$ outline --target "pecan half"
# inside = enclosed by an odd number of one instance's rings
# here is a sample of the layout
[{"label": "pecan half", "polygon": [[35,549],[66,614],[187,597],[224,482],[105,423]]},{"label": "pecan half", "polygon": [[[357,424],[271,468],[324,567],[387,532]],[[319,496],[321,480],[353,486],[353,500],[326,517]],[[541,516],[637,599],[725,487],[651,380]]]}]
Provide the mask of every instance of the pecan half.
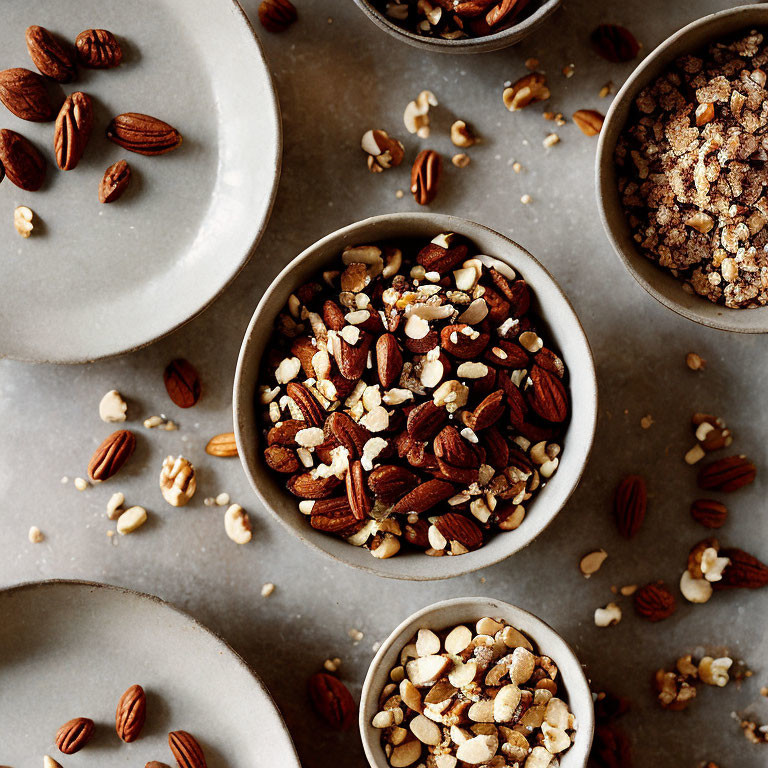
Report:
[{"label": "pecan half", "polygon": [[375,346],[377,370],[381,386],[385,389],[389,389],[399,378],[403,367],[403,360],[402,353],[395,337],[392,333],[385,333],[380,336]]},{"label": "pecan half", "polygon": [[92,481],[105,481],[117,473],[128,460],[134,452],[136,441],[134,433],[128,430],[118,430],[108,436],[96,450],[93,455],[88,466],[88,475]]},{"label": "pecan half", "polygon": [[738,548],[724,548],[718,551],[718,556],[729,558],[731,562],[724,570],[720,581],[713,582],[712,587],[716,590],[739,588],[757,589],[768,585],[768,566],[763,563],[752,555]]},{"label": "pecan half", "polygon": [[355,518],[350,507],[347,495],[340,497],[336,497],[316,500],[311,511],[310,523],[312,527],[323,532],[336,534],[342,536],[350,536],[362,527],[363,522]]},{"label": "pecan half", "polygon": [[416,158],[412,167],[411,176],[411,191],[418,205],[428,205],[436,198],[442,167],[441,156],[433,150],[423,150]]},{"label": "pecan half", "polygon": [[391,510],[392,514],[406,514],[411,513],[420,514],[430,509],[439,503],[453,496],[456,488],[449,482],[434,478],[419,485],[400,499]]},{"label": "pecan half", "polygon": [[262,0],[258,9],[258,14],[261,25],[268,31],[274,33],[280,33],[284,31],[297,20],[298,14],[294,5],[288,0]]},{"label": "pecan half", "polygon": [[68,96],[61,108],[56,121],[54,137],[54,147],[57,164],[61,170],[71,170],[75,168],[82,157],[93,127],[93,110],[91,100],[87,94],[80,92],[74,92]]},{"label": "pecan half", "polygon": [[44,79],[41,75],[24,68],[13,68],[0,71],[0,100],[13,114],[22,119],[35,122],[46,122],[53,119],[55,112],[47,91]]},{"label": "pecan half", "polygon": [[647,494],[646,485],[644,479],[637,475],[629,475],[620,482],[615,491],[613,504],[615,521],[620,534],[627,538],[633,538],[639,531],[646,515]]},{"label": "pecan half", "polygon": [[305,385],[295,382],[289,382],[286,388],[286,391],[289,397],[294,400],[303,415],[307,425],[318,427],[322,427],[325,421],[325,411],[317,399]]},{"label": "pecan half", "polygon": [[137,739],[144,725],[146,717],[146,696],[142,687],[135,683],[125,691],[118,702],[116,713],[116,728],[117,734],[122,741],[128,743]]},{"label": "pecan half", "polygon": [[34,25],[27,28],[25,36],[28,52],[34,64],[42,74],[61,83],[68,83],[75,78],[77,71],[73,53],[48,30],[40,26]]},{"label": "pecan half", "polygon": [[435,521],[435,525],[442,535],[449,541],[457,541],[467,549],[471,551],[480,547],[483,542],[483,538],[481,530],[471,519],[459,514],[450,512],[442,515]]},{"label": "pecan half", "polygon": [[104,69],[118,67],[122,61],[123,55],[121,46],[113,34],[107,30],[101,29],[90,29],[82,32],[76,38],[75,45],[80,63],[86,67]]},{"label": "pecan half", "polygon": [[283,445],[276,444],[267,447],[264,452],[265,461],[272,470],[280,473],[293,474],[299,471],[301,465],[296,454],[295,450]]},{"label": "pecan half", "polygon": [[152,156],[168,153],[182,144],[182,136],[175,128],[160,119],[140,113],[125,113],[113,118],[106,130],[106,137],[118,145],[125,149],[139,154]]},{"label": "pecan half", "polygon": [[636,612],[641,616],[652,622],[658,622],[671,616],[676,611],[676,600],[674,595],[667,585],[661,580],[653,583],[647,584],[636,591],[634,597],[634,604]]},{"label": "pecan half", "polygon": [[376,498],[389,505],[395,503],[419,484],[419,479],[417,475],[403,467],[394,465],[383,465],[374,469],[368,476],[368,485]]},{"label": "pecan half", "polygon": [[100,202],[106,204],[114,202],[120,198],[128,187],[131,177],[131,169],[129,164],[124,160],[119,160],[108,168],[105,172],[99,186],[98,194]]},{"label": "pecan half", "polygon": [[313,705],[318,714],[331,726],[340,730],[347,730],[355,723],[356,719],[357,706],[349,691],[343,683],[331,675],[321,672],[310,676],[308,683],[308,692]]},{"label": "pecan half", "polygon": [[372,502],[366,490],[366,484],[361,462],[357,460],[350,463],[346,478],[346,486],[348,499],[350,507],[355,518],[359,520],[363,520],[369,517],[372,507]]},{"label": "pecan half", "polygon": [[171,361],[164,370],[164,383],[170,399],[180,408],[188,408],[194,406],[198,401],[201,395],[201,386],[198,374],[194,366],[185,359],[178,358]]},{"label": "pecan half", "polygon": [[32,144],[23,136],[9,129],[0,129],[0,166],[4,167],[6,176],[13,184],[27,191],[37,191],[43,184],[46,172],[46,166],[44,158]]},{"label": "pecan half", "polygon": [[320,477],[314,478],[310,472],[295,475],[288,480],[287,487],[289,491],[299,498],[310,499],[321,499],[329,497],[342,481],[335,476],[324,478]]},{"label": "pecan half", "polygon": [[630,61],[637,56],[640,46],[633,34],[623,26],[612,24],[601,24],[591,33],[590,40],[595,51],[603,58],[613,63],[622,63]]},{"label": "pecan half", "polygon": [[94,730],[94,722],[90,718],[78,717],[69,721],[60,727],[56,734],[55,739],[56,746],[62,753],[70,755],[76,753],[86,745],[92,737]]},{"label": "pecan half", "polygon": [[714,529],[722,527],[725,523],[727,519],[728,513],[726,506],[718,501],[710,499],[698,499],[691,504],[690,511],[692,518],[706,527]]},{"label": "pecan half", "polygon": [[415,441],[423,441],[433,439],[446,423],[448,419],[448,414],[445,408],[436,405],[430,400],[416,407],[409,413],[406,426],[408,435]]},{"label": "pecan half", "polygon": [[205,757],[202,749],[196,738],[186,731],[175,731],[168,734],[168,742],[172,753],[178,764],[179,768],[207,768]]},{"label": "pecan half", "polygon": [[717,460],[702,467],[698,476],[698,486],[704,490],[714,490],[726,492],[733,492],[755,481],[756,473],[756,466],[743,455],[734,455]]},{"label": "pecan half", "polygon": [[599,134],[602,128],[604,120],[604,116],[596,110],[582,109],[573,113],[572,118],[574,122],[584,134],[591,137]]}]

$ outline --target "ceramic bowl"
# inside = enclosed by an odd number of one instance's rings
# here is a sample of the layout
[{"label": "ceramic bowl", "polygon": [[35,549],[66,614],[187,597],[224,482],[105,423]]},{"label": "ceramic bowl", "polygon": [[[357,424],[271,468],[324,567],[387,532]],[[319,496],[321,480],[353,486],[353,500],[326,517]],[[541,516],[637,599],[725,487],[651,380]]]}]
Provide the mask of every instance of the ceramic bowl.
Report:
[{"label": "ceramic bowl", "polygon": [[679,30],[648,55],[627,80],[616,96],[607,115],[600,135],[596,163],[597,199],[604,227],[614,248],[630,273],[651,296],[680,315],[703,325],[723,330],[746,333],[768,333],[768,307],[749,309],[732,309],[684,291],[680,281],[658,266],[639,251],[632,237],[619,197],[613,156],[617,141],[629,115],[632,104],[638,93],[658,76],[680,55],[697,51],[712,41],[768,24],[768,4],[737,7],[704,17]]},{"label": "ceramic bowl", "polygon": [[[481,225],[457,217],[425,213],[403,213],[372,217],[334,232],[303,251],[277,277],[262,298],[246,331],[236,370],[233,400],[235,430],[241,463],[259,498],[278,520],[305,543],[342,562],[388,577],[415,580],[441,579],[459,575],[497,563],[528,544],[550,524],[578,484],[591,449],[597,416],[597,388],[593,359],[587,338],[569,301],[547,270],[531,255],[509,239]],[[456,557],[429,557],[420,552],[405,552],[389,559],[376,559],[366,550],[311,528],[306,518],[297,509],[298,500],[286,491],[284,481],[266,467],[254,398],[258,385],[261,359],[271,335],[275,318],[295,289],[338,260],[343,247],[397,238],[431,238],[442,232],[454,232],[472,240],[480,252],[506,261],[530,284],[534,298],[533,311],[541,317],[570,372],[572,413],[558,469],[530,506],[525,519],[517,530],[495,534],[481,549]]]},{"label": "ceramic bowl", "polygon": [[543,654],[551,657],[558,667],[558,695],[567,701],[577,721],[576,737],[572,746],[560,756],[559,768],[582,768],[586,766],[594,732],[594,710],[591,692],[580,662],[570,647],[556,631],[536,616],[511,604],[485,597],[462,597],[435,603],[415,613],[399,625],[388,637],[371,662],[362,690],[359,713],[359,727],[366,756],[372,768],[390,768],[380,743],[381,731],[370,724],[377,711],[380,693],[389,680],[389,671],[399,663],[400,652],[421,627],[439,630],[465,623],[470,625],[484,617],[502,619],[525,634]]},{"label": "ceramic bowl", "polygon": [[354,0],[358,6],[374,24],[397,39],[422,50],[452,53],[477,53],[495,51],[516,44],[532,33],[550,16],[554,13],[561,4],[562,0],[543,0],[516,24],[494,34],[480,37],[451,40],[423,36],[407,30],[392,21],[369,0]]}]

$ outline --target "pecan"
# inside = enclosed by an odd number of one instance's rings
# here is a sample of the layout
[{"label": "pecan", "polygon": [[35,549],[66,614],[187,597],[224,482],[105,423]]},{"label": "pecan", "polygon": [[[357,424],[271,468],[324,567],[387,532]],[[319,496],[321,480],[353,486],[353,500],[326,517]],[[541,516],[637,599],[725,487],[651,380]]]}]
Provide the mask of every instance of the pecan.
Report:
[{"label": "pecan", "polygon": [[127,743],[137,739],[144,725],[146,716],[146,696],[143,688],[136,684],[128,688],[121,697],[118,703],[116,713],[116,728],[117,734],[121,740]]},{"label": "pecan", "polygon": [[691,505],[690,512],[693,519],[708,528],[716,529],[722,527],[726,522],[728,513],[725,505],[718,501],[710,499],[697,499]]},{"label": "pecan", "polygon": [[456,513],[450,512],[442,515],[436,519],[435,525],[442,535],[449,541],[457,541],[467,549],[471,551],[478,548],[482,545],[483,539],[481,530],[475,523],[465,516]]},{"label": "pecan", "polygon": [[404,467],[393,465],[382,465],[372,470],[368,477],[368,486],[377,498],[387,505],[393,504],[418,485],[419,477]]},{"label": "pecan", "polygon": [[433,150],[423,150],[415,159],[411,173],[411,191],[417,203],[421,205],[427,205],[432,202],[437,195],[442,166],[441,156]]},{"label": "pecan", "polygon": [[414,546],[422,549],[426,549],[430,547],[428,536],[428,531],[431,523],[424,519],[419,519],[415,522],[406,524],[404,528],[404,538]]},{"label": "pecan", "polygon": [[729,558],[731,562],[724,570],[720,581],[713,582],[712,587],[716,590],[739,588],[757,589],[768,585],[768,566],[750,554],[738,548],[725,548],[718,551],[718,556]]},{"label": "pecan", "polygon": [[69,721],[60,727],[56,734],[55,739],[56,746],[62,753],[70,755],[76,753],[86,745],[92,737],[94,730],[94,722],[90,718],[78,717]]},{"label": "pecan", "polygon": [[108,167],[105,172],[99,186],[98,194],[100,202],[106,204],[111,203],[119,199],[123,194],[129,185],[131,177],[131,169],[126,160],[120,160]]},{"label": "pecan", "polygon": [[399,379],[403,366],[403,360],[402,353],[395,337],[392,333],[385,333],[380,336],[375,346],[377,370],[380,383],[383,389],[388,389],[394,385]]},{"label": "pecan", "polygon": [[634,604],[636,613],[652,622],[658,622],[671,616],[676,611],[676,602],[674,594],[662,580],[647,584],[636,591],[634,597]]},{"label": "pecan", "polygon": [[40,75],[24,68],[13,68],[0,71],[0,100],[13,114],[22,119],[35,122],[46,122],[53,119],[55,112],[46,88],[44,78]]},{"label": "pecan", "polygon": [[333,533],[342,536],[349,536],[359,530],[363,522],[355,518],[350,507],[348,497],[346,496],[316,500],[311,511],[310,523],[313,528],[329,533]]},{"label": "pecan", "polygon": [[296,404],[300,410],[308,426],[322,427],[325,420],[325,411],[317,399],[305,385],[295,382],[289,382],[286,387],[287,394]]},{"label": "pecan", "polygon": [[267,31],[274,33],[284,32],[287,28],[297,20],[298,14],[294,5],[288,0],[262,0],[258,8],[258,14],[260,22]]},{"label": "pecan", "polygon": [[511,15],[516,15],[518,8],[525,4],[525,0],[502,0],[486,14],[485,20],[489,27],[493,27],[499,24],[506,19]]},{"label": "pecan", "polygon": [[5,173],[10,181],[17,186],[27,191],[37,191],[42,185],[45,178],[46,166],[44,158],[32,144],[23,136],[11,130],[0,129],[0,166],[4,167]]},{"label": "pecan", "polygon": [[554,376],[548,371],[535,364],[531,370],[530,375],[532,386],[529,392],[529,402],[534,411],[543,419],[550,422],[559,423],[563,422],[568,414],[568,400],[565,388],[561,381]]},{"label": "pecan", "polygon": [[73,80],[76,75],[76,64],[73,55],[68,48],[63,44],[48,30],[43,27],[34,25],[27,28],[25,37],[28,52],[34,64],[42,74],[61,83],[67,83]]},{"label": "pecan", "polygon": [[344,312],[334,301],[329,299],[323,305],[323,320],[328,329],[336,331],[340,331],[346,324]]},{"label": "pecan", "polygon": [[175,731],[168,734],[168,742],[172,753],[178,764],[179,768],[206,768],[206,760],[202,749],[196,738],[186,731]]},{"label": "pecan", "polygon": [[439,503],[453,496],[456,488],[449,482],[439,479],[433,479],[419,485],[400,499],[392,508],[392,514],[407,514],[411,513],[420,514],[430,509]]},{"label": "pecan", "polygon": [[633,34],[627,28],[614,24],[601,24],[591,33],[590,40],[596,53],[605,59],[613,63],[621,63],[630,61],[637,56],[640,46]]},{"label": "pecan", "polygon": [[300,498],[309,499],[321,499],[329,497],[341,482],[341,480],[335,476],[324,478],[320,477],[314,478],[310,472],[294,475],[288,480],[287,485],[288,490],[296,496]]},{"label": "pecan", "polygon": [[205,448],[206,453],[213,456],[222,457],[233,457],[238,455],[237,444],[236,446],[235,436],[233,432],[217,434],[209,440]]},{"label": "pecan", "polygon": [[508,368],[523,368],[527,367],[529,359],[528,354],[523,348],[512,342],[500,340],[490,346],[485,352],[485,359],[495,365]]},{"label": "pecan", "polygon": [[458,245],[446,248],[436,243],[429,243],[419,251],[417,258],[417,262],[424,267],[426,272],[436,272],[443,276],[459,265],[467,258],[468,249],[466,245]]},{"label": "pecan", "polygon": [[201,385],[197,371],[186,359],[178,358],[171,361],[164,370],[163,378],[168,395],[175,405],[181,408],[188,408],[194,406],[198,401],[201,395]]},{"label": "pecan", "polygon": [[118,430],[106,438],[93,454],[88,466],[88,475],[92,481],[103,481],[108,479],[118,472],[134,452],[136,441],[135,435],[130,430]]},{"label": "pecan", "polygon": [[277,472],[291,474],[298,472],[301,466],[298,459],[295,451],[291,448],[283,445],[275,444],[267,447],[264,452],[265,461],[270,468]]},{"label": "pecan", "polygon": [[500,389],[485,397],[475,408],[469,416],[467,425],[475,432],[486,429],[494,424],[500,419],[504,412],[506,399],[504,391]]},{"label": "pecan", "polygon": [[556,376],[560,379],[563,379],[565,372],[565,366],[561,358],[547,348],[542,348],[536,355],[536,364],[540,367],[548,371]]},{"label": "pecan", "polygon": [[734,455],[717,460],[702,467],[698,475],[698,486],[704,490],[714,490],[726,492],[733,492],[753,482],[756,475],[756,466],[743,455]]},{"label": "pecan", "polygon": [[406,429],[411,439],[415,441],[432,440],[449,418],[445,408],[436,405],[431,400],[425,402],[411,410],[408,416]]},{"label": "pecan", "polygon": [[123,54],[121,46],[113,34],[107,30],[101,29],[89,29],[80,33],[76,38],[75,45],[80,63],[85,67],[105,69],[119,66],[122,60]]},{"label": "pecan", "polygon": [[599,134],[602,128],[604,120],[604,116],[596,110],[582,109],[573,113],[572,118],[574,122],[584,134],[591,137]]},{"label": "pecan", "polygon": [[[478,358],[488,345],[490,338],[488,333],[475,331],[469,326],[465,324],[443,326],[440,336],[443,349],[450,354],[460,359],[467,360]],[[465,330],[472,332],[472,335],[468,335]]]},{"label": "pecan", "polygon": [[358,458],[362,456],[364,446],[370,436],[367,429],[353,420],[347,413],[336,411],[329,415],[324,428],[335,440],[337,444],[342,445],[348,450],[350,458]]},{"label": "pecan", "polygon": [[463,439],[456,428],[450,425],[443,428],[434,440],[434,452],[441,472],[447,477],[458,482],[469,484],[477,481],[480,463],[480,457],[471,445]]},{"label": "pecan", "polygon": [[389,136],[386,131],[375,129],[366,132],[361,141],[362,149],[368,154],[367,165],[371,172],[378,173],[393,167],[399,166],[404,158],[405,152],[402,142]]},{"label": "pecan", "polygon": [[511,426],[519,429],[525,421],[526,414],[528,409],[523,394],[507,376],[499,374],[498,381],[505,393],[508,410],[508,419]]},{"label": "pecan", "polygon": [[338,352],[335,356],[341,375],[348,380],[356,380],[360,378],[366,366],[368,357],[368,352],[373,338],[368,334],[363,331],[357,344],[353,346],[339,336],[335,337],[338,344]]},{"label": "pecan", "polygon": [[718,539],[710,537],[699,542],[692,547],[689,552],[687,562],[687,569],[692,577],[696,579],[702,579],[704,576],[701,566],[703,554],[707,549],[715,549],[719,554],[720,546]]},{"label": "pecan", "polygon": [[357,707],[351,694],[341,681],[329,674],[320,672],[310,676],[308,683],[308,692],[313,705],[318,714],[332,727],[341,730],[348,730],[356,720]]},{"label": "pecan", "polygon": [[71,170],[75,168],[81,159],[92,130],[93,122],[93,110],[91,100],[87,94],[80,92],[74,92],[68,96],[61,108],[56,120],[54,138],[54,147],[57,164],[61,170]]},{"label": "pecan", "polygon": [[350,507],[355,518],[359,520],[363,520],[369,516],[373,505],[371,500],[366,490],[366,486],[365,479],[361,463],[358,459],[350,463],[346,478],[346,483],[347,495]]},{"label": "pecan", "polygon": [[124,149],[140,154],[152,156],[168,153],[182,144],[182,136],[177,130],[167,123],[154,117],[139,113],[125,113],[113,118],[106,130],[106,137]]},{"label": "pecan", "polygon": [[472,18],[484,14],[487,10],[496,0],[462,0],[452,7],[453,11],[459,16],[466,18]]},{"label": "pecan", "polygon": [[296,434],[299,430],[304,429],[308,426],[305,421],[296,419],[291,419],[282,422],[278,425],[270,429],[267,435],[267,441],[268,445],[279,444],[277,445],[296,446],[295,438]]},{"label": "pecan", "polygon": [[615,490],[613,504],[615,522],[620,533],[627,538],[633,538],[639,531],[646,514],[647,496],[646,485],[644,479],[637,475],[628,475],[621,481]]}]

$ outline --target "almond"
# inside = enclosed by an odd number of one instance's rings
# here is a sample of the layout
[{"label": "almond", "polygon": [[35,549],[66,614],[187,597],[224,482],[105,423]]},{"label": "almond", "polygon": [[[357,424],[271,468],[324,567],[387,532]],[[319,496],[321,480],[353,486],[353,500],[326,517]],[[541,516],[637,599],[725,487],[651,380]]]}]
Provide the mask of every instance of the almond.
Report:
[{"label": "almond", "polygon": [[409,413],[407,420],[407,433],[415,441],[431,440],[442,428],[448,419],[448,414],[445,408],[435,405],[433,401],[428,401],[416,407]]},{"label": "almond", "polygon": [[116,713],[116,728],[117,734],[121,740],[127,743],[134,741],[138,738],[145,722],[146,716],[146,694],[140,685],[134,684],[125,691],[118,702]]},{"label": "almond", "polygon": [[529,361],[528,353],[520,346],[511,342],[500,340],[492,343],[485,353],[485,359],[494,365],[506,368],[526,368]]},{"label": "almond", "polygon": [[562,382],[548,371],[535,364],[531,370],[530,375],[532,386],[530,390],[529,402],[534,411],[543,419],[550,422],[561,423],[568,417],[568,397]]},{"label": "almond", "polygon": [[403,360],[402,353],[395,337],[392,333],[385,333],[379,337],[375,346],[377,370],[380,384],[384,390],[391,388],[399,379],[403,366]]},{"label": "almond", "polygon": [[430,509],[439,503],[446,500],[455,494],[455,487],[449,482],[434,478],[419,485],[400,499],[393,507],[391,511],[392,514],[407,514],[411,513],[420,514]]},{"label": "almond", "polygon": [[726,506],[718,501],[710,499],[698,499],[691,504],[690,511],[692,518],[706,527],[714,529],[722,527],[726,523],[728,512]]},{"label": "almond", "polygon": [[324,478],[320,477],[316,478],[312,477],[311,472],[293,475],[287,482],[287,487],[289,491],[299,498],[310,499],[322,499],[330,496],[342,481],[335,476]]},{"label": "almond", "polygon": [[171,361],[164,370],[164,383],[170,399],[180,408],[188,408],[194,406],[198,401],[201,395],[201,386],[198,374],[194,366],[185,359],[178,358]]},{"label": "almond", "polygon": [[356,720],[357,707],[350,693],[341,681],[329,674],[320,672],[311,676],[308,682],[308,692],[313,705],[318,714],[332,727],[341,730],[348,730]]},{"label": "almond", "polygon": [[175,128],[159,119],[151,116],[139,113],[125,113],[113,118],[106,130],[106,137],[125,149],[139,154],[152,156],[168,153],[182,144],[182,136]]},{"label": "almond", "polygon": [[629,475],[620,482],[615,491],[613,500],[614,516],[618,530],[625,538],[633,538],[639,531],[645,518],[647,499],[646,485],[644,479],[637,475]]},{"label": "almond", "polygon": [[480,547],[483,542],[483,538],[481,530],[475,523],[465,516],[455,513],[450,512],[442,515],[436,520],[435,525],[442,535],[449,541],[457,541],[467,549],[471,551]]},{"label": "almond", "polygon": [[88,475],[92,481],[104,481],[116,474],[133,454],[136,443],[135,435],[130,430],[118,430],[106,438],[93,454],[88,466]]},{"label": "almond", "polygon": [[456,428],[450,425],[443,428],[434,441],[434,452],[441,470],[444,475],[457,482],[469,484],[477,481],[480,462],[480,457],[471,445],[463,439]]},{"label": "almond", "polygon": [[53,119],[55,112],[47,91],[44,78],[40,75],[25,68],[13,68],[0,71],[0,101],[15,115],[21,119],[36,122],[47,122]]},{"label": "almond", "polygon": [[46,165],[45,160],[32,143],[23,136],[9,129],[0,129],[0,166],[4,167],[7,178],[14,184],[25,191],[37,191],[43,184],[46,172]]},{"label": "almond", "polygon": [[179,730],[169,733],[168,738],[169,747],[180,768],[207,768],[204,753],[199,743],[189,732]]},{"label": "almond", "polygon": [[506,399],[504,391],[499,389],[486,397],[477,405],[468,418],[467,425],[475,432],[486,429],[494,424],[500,419],[504,412]]},{"label": "almond", "polygon": [[662,621],[672,615],[676,609],[676,602],[674,594],[664,582],[659,581],[645,585],[634,593],[634,604],[636,613],[652,622]]},{"label": "almond", "polygon": [[61,170],[71,170],[75,168],[82,157],[92,129],[93,121],[93,110],[91,100],[87,94],[80,92],[74,92],[68,96],[61,108],[56,120],[54,138],[54,148],[57,164]]},{"label": "almond", "polygon": [[711,582],[713,589],[718,590],[737,588],[757,589],[768,585],[768,567],[752,555],[738,548],[724,548],[718,551],[718,556],[728,558],[732,561],[724,570],[720,581]]},{"label": "almond", "polygon": [[70,755],[76,753],[86,745],[92,737],[94,730],[94,722],[90,718],[79,717],[71,720],[60,727],[56,734],[55,739],[56,746],[62,753]]},{"label": "almond", "polygon": [[753,482],[756,476],[756,466],[743,455],[734,455],[717,460],[702,467],[698,476],[698,486],[704,490],[714,490],[726,492],[733,492]]},{"label": "almond", "polygon": [[238,455],[237,444],[236,446],[235,436],[233,432],[222,433],[215,436],[210,439],[207,444],[205,450],[210,455],[220,457],[234,457]]},{"label": "almond", "polygon": [[345,315],[342,309],[333,301],[329,299],[324,302],[323,309],[323,320],[328,329],[336,331],[340,331],[346,324]]},{"label": "almond", "polygon": [[34,25],[27,28],[26,35],[27,50],[34,64],[42,74],[60,83],[68,83],[76,77],[76,64],[73,55],[68,48],[57,39],[50,31],[43,27]]},{"label": "almond", "polygon": [[90,29],[82,32],[76,37],[75,45],[80,63],[85,67],[103,69],[116,67],[120,65],[123,55],[120,44],[112,33],[103,29]]},{"label": "almond", "polygon": [[383,503],[389,505],[393,504],[418,485],[419,479],[415,474],[403,467],[392,465],[383,465],[372,470],[368,477],[368,486],[377,498]]},{"label": "almond", "polygon": [[336,340],[339,346],[336,356],[336,360],[341,374],[345,379],[356,381],[361,377],[366,367],[368,357],[368,353],[372,340],[370,334],[363,332],[359,340],[356,345],[352,345],[340,336],[336,336]]},{"label": "almond", "polygon": [[442,246],[437,243],[431,242],[419,251],[417,258],[417,262],[424,267],[426,272],[436,272],[441,275],[445,275],[466,260],[468,252],[467,246],[462,244],[453,246],[447,248]]}]

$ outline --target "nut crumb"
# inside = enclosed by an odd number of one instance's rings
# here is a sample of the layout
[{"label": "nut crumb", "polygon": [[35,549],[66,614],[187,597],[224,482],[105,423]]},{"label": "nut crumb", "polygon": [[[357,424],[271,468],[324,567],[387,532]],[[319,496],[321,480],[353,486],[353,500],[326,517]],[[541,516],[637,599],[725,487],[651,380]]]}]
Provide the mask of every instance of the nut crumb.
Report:
[{"label": "nut crumb", "polygon": [[612,602],[607,604],[604,608],[599,608],[595,610],[594,617],[594,622],[597,627],[607,627],[616,625],[621,621],[622,613],[620,606]]},{"label": "nut crumb", "polygon": [[525,67],[531,71],[534,71],[538,69],[540,65],[540,63],[538,59],[534,57],[529,57],[525,62]]},{"label": "nut crumb", "polygon": [[28,533],[28,538],[30,542],[34,544],[41,543],[45,538],[43,534],[37,526],[31,526]]},{"label": "nut crumb", "polygon": [[398,199],[402,199],[405,195],[404,190],[400,189],[397,189],[395,193],[395,197]]},{"label": "nut crumb", "polygon": [[215,498],[215,504],[218,506],[227,506],[230,502],[230,496],[227,492],[223,492],[218,494]]},{"label": "nut crumb", "polygon": [[103,396],[99,404],[99,415],[102,420],[107,423],[116,422],[122,422],[126,421],[127,404],[120,394],[116,389],[112,389]]},{"label": "nut crumb", "polygon": [[512,166],[513,170],[516,174],[521,172],[523,167],[522,167],[521,163],[517,162],[514,162]]},{"label": "nut crumb", "polygon": [[261,596],[264,598],[268,598],[274,593],[275,589],[275,585],[270,582],[263,584],[261,591]]},{"label": "nut crumb", "polygon": [[645,430],[649,429],[654,423],[653,417],[649,414],[641,418],[640,423],[641,428]]},{"label": "nut crumb", "polygon": [[75,477],[74,484],[75,488],[79,491],[84,491],[91,486],[86,480],[80,477]]},{"label": "nut crumb", "polygon": [[605,98],[612,93],[613,87],[613,82],[609,81],[600,88],[599,95],[600,98]]},{"label": "nut crumb", "polygon": [[470,157],[465,153],[459,153],[452,156],[452,164],[459,168],[463,168],[467,167],[470,163]]},{"label": "nut crumb", "polygon": [[686,364],[689,369],[693,371],[698,371],[706,369],[706,360],[696,353],[691,352],[686,355]]},{"label": "nut crumb", "polygon": [[337,657],[329,658],[324,661],[323,666],[326,671],[330,673],[334,673],[337,672],[341,665],[341,659]]},{"label": "nut crumb", "polygon": [[178,425],[173,421],[169,419],[164,415],[158,415],[160,416],[155,415],[144,420],[143,425],[146,428],[156,428],[167,431],[174,431],[178,430]]},{"label": "nut crumb", "polygon": [[620,587],[619,591],[622,596],[630,596],[634,594],[638,589],[638,585],[627,585]]},{"label": "nut crumb", "polygon": [[589,553],[583,556],[580,561],[579,566],[581,572],[586,578],[590,578],[591,575],[597,572],[601,568],[607,557],[607,554],[603,548]]},{"label": "nut crumb", "polygon": [[575,70],[575,64],[569,63],[562,68],[562,73],[564,77],[569,78],[573,77]]},{"label": "nut crumb", "polygon": [[555,133],[551,133],[546,136],[542,143],[544,147],[549,148],[554,146],[560,142],[559,136]]},{"label": "nut crumb", "polygon": [[14,224],[17,231],[23,238],[28,238],[32,234],[34,227],[34,214],[32,210],[25,206],[19,206],[14,211]]},{"label": "nut crumb", "polygon": [[528,194],[527,193],[522,195],[520,199],[521,203],[525,204],[526,205],[531,203],[532,201],[532,197]]},{"label": "nut crumb", "polygon": [[364,633],[356,628],[350,628],[348,631],[348,635],[356,646],[364,637]]}]

